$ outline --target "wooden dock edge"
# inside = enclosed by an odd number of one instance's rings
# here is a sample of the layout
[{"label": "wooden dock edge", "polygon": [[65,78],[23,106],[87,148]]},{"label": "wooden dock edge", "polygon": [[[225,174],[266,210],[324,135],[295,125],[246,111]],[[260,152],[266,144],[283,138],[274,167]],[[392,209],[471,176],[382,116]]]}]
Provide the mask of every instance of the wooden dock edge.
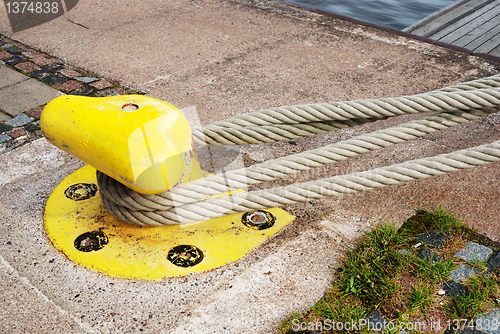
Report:
[{"label": "wooden dock edge", "polygon": [[457,8],[465,4],[466,3],[472,1],[470,0],[457,0],[451,4],[437,11],[432,13],[429,15],[406,28],[402,29],[403,32],[407,32],[410,33],[416,29],[428,23],[436,18]]},{"label": "wooden dock edge", "polygon": [[[455,23],[463,18],[468,16],[478,10],[491,3],[496,0],[487,0],[478,5],[473,7],[450,20],[443,23],[443,24],[435,26],[432,30],[427,31],[426,33],[421,36],[425,37],[429,37],[451,25]],[[471,1],[472,0],[459,0],[454,3],[446,7],[439,11],[433,13],[423,19],[421,24],[417,25],[420,21],[413,25],[402,30],[411,33],[431,21],[435,18],[445,14]],[[446,8],[451,7],[448,9]],[[411,29],[409,28],[414,27]]]}]

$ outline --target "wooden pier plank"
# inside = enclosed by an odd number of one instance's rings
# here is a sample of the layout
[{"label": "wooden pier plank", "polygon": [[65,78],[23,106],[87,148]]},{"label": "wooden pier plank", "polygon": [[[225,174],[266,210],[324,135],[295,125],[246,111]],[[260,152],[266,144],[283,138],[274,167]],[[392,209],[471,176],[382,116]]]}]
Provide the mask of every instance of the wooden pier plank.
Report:
[{"label": "wooden pier plank", "polygon": [[482,44],[475,48],[473,51],[479,53],[489,53],[499,45],[500,45],[500,26],[497,26],[496,28],[492,30],[489,34],[491,37],[486,41]]},{"label": "wooden pier plank", "polygon": [[447,12],[442,15],[437,17],[432,21],[419,28],[414,29],[411,33],[425,37],[428,37],[435,34],[439,31],[467,16],[490,3],[496,0],[470,0],[464,3],[460,6],[453,9]]},{"label": "wooden pier plank", "polygon": [[495,1],[486,5],[467,16],[444,28],[429,37],[429,38],[442,41],[450,44],[454,44],[454,42],[463,36],[469,33],[479,26],[483,24],[484,22],[489,20],[488,17],[495,16],[500,9],[495,7],[500,6],[500,1]]},{"label": "wooden pier plank", "polygon": [[[454,42],[450,43],[458,46],[464,47],[473,51],[486,42],[493,36],[495,36],[500,30],[499,19],[500,21],[500,13],[498,15],[473,30],[468,34],[463,36]],[[494,47],[490,48],[493,49]]]},{"label": "wooden pier plank", "polygon": [[476,53],[484,53],[500,57],[500,0],[458,0],[452,4],[434,13],[414,24],[404,29],[403,31],[468,49]]},{"label": "wooden pier plank", "polygon": [[488,53],[489,54],[500,58],[500,45],[498,46],[493,50]]},{"label": "wooden pier plank", "polygon": [[430,22],[443,15],[444,14],[449,12],[471,0],[457,0],[451,4],[431,14],[415,23],[410,26],[403,29],[402,31],[410,33],[419,34],[423,32],[417,30],[426,25]]}]

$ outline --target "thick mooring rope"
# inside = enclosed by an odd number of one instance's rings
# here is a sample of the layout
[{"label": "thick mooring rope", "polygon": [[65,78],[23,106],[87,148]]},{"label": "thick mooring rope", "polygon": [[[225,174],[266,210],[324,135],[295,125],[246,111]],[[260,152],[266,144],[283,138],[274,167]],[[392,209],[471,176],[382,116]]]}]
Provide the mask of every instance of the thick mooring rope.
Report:
[{"label": "thick mooring rope", "polygon": [[309,136],[328,131],[332,131],[355,126],[386,118],[374,119],[352,119],[341,121],[312,122],[293,124],[281,124],[230,128],[214,126],[208,126],[201,129],[192,128],[194,143],[198,146],[233,145],[259,144],[290,140],[302,137]]},{"label": "thick mooring rope", "polygon": [[436,92],[451,92],[463,90],[487,89],[489,88],[500,87],[500,74],[475,80],[457,84],[446,87],[433,91],[429,92],[429,94]]},{"label": "thick mooring rope", "polygon": [[[299,199],[301,192],[316,184],[309,182],[297,186],[297,192],[291,186],[221,197],[213,204],[215,199],[200,200],[210,196],[272,180],[361,154],[393,145],[467,122],[497,111],[494,107],[500,105],[500,75],[447,87],[437,91],[408,97],[275,108],[231,118],[225,121],[214,123],[198,131],[198,144],[208,141],[210,145],[216,144],[229,145],[268,142],[295,138],[355,125],[400,114],[433,111],[449,111],[356,137],[318,149],[274,160],[177,186],[163,193],[155,195],[145,195],[137,193],[99,172],[97,176],[102,201],[107,210],[115,216],[132,224],[145,225],[166,225],[193,222],[222,216],[230,213],[267,208],[306,201]],[[307,200],[346,193],[349,186],[340,193],[330,192],[318,194],[308,193]],[[480,161],[472,160],[468,162],[480,164],[498,161],[490,157]],[[447,166],[458,169],[471,168],[474,164],[458,165]],[[280,201],[276,199],[282,191],[285,197]],[[339,179],[338,187],[348,183]],[[417,174],[408,172],[403,175],[409,177]],[[313,182],[324,182],[331,178]],[[285,194],[295,194],[288,198]]]},{"label": "thick mooring rope", "polygon": [[489,88],[468,91],[440,92],[399,97],[352,101],[277,107],[237,116],[218,122],[213,123],[209,126],[215,126],[231,128],[236,127],[273,125],[278,124],[290,124],[354,119],[390,117],[401,115],[428,112],[453,111],[496,106],[500,104],[500,88]]},{"label": "thick mooring rope", "polygon": [[[193,128],[193,137],[196,145],[200,146],[219,145],[231,145],[260,144],[293,139],[306,136],[311,136],[320,132],[337,130],[343,128],[377,120],[382,118],[376,118],[374,119],[354,119],[343,121],[335,121],[315,122],[292,124],[275,124],[271,126],[235,126],[232,123],[230,127],[216,123],[211,124],[203,128]],[[489,77],[454,85],[419,95],[425,95],[437,93],[474,90],[479,89],[500,88],[500,75],[496,75]],[[267,112],[273,112],[274,109],[267,109]],[[264,110],[260,110],[255,113],[260,113]],[[300,108],[304,106],[294,106]]]},{"label": "thick mooring rope", "polygon": [[294,204],[319,199],[394,185],[413,180],[422,179],[500,161],[500,141],[496,141],[489,144],[427,158],[410,161],[390,166],[378,168],[368,171],[355,173],[265,190],[233,194],[229,196],[208,199],[192,204],[187,204],[164,211],[129,211],[102,197],[105,207],[116,217],[134,224],[143,225],[161,225],[180,224],[206,220],[234,213],[251,211]]},{"label": "thick mooring rope", "polygon": [[276,159],[244,168],[205,178],[174,187],[168,191],[154,195],[144,195],[134,191],[102,173],[98,172],[98,184],[102,194],[110,201],[118,205],[134,211],[140,210],[144,211],[167,210],[173,207],[188,203],[194,203],[201,199],[238,189],[246,189],[248,186],[270,181],[343,160],[368,152],[384,148],[448,128],[453,127],[498,111],[492,107],[484,110],[472,110],[468,112],[442,113],[437,114],[366,134],[358,136],[323,147]]},{"label": "thick mooring rope", "polygon": [[[255,144],[295,138],[302,136],[308,136],[321,132],[319,128],[306,130],[305,125],[331,121],[344,121],[356,119],[372,120],[406,114],[447,111],[468,110],[476,108],[493,107],[500,104],[500,87],[495,88],[468,90],[458,90],[450,92],[435,91],[437,92],[402,97],[327,103],[286,106],[261,110],[256,112],[237,116],[218,122],[213,123],[200,129],[193,129],[193,137],[196,145],[230,145]],[[301,124],[301,126],[294,126],[294,124]]]}]

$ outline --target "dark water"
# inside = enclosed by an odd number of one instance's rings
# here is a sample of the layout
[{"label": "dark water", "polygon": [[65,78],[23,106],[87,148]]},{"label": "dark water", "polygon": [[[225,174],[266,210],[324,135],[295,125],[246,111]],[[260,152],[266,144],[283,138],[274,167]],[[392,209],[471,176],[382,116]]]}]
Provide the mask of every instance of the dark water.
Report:
[{"label": "dark water", "polygon": [[402,30],[430,14],[454,2],[454,0],[357,0],[288,0],[295,3],[322,10],[362,21],[371,23],[398,30]]}]

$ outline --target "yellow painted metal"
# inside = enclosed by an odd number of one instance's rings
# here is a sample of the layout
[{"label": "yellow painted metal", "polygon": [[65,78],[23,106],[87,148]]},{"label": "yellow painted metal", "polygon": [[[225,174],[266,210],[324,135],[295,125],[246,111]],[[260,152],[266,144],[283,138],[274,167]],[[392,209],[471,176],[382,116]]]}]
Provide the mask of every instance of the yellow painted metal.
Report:
[{"label": "yellow painted metal", "polygon": [[[146,227],[127,224],[108,214],[101,203],[96,185],[95,169],[90,166],[85,166],[69,176],[59,184],[48,200],[45,211],[45,227],[48,235],[54,245],[70,259],[86,267],[108,275],[127,278],[148,279],[159,279],[209,270],[239,259],[261,244],[269,237],[294,220],[293,216],[280,209],[276,208],[254,214],[256,221],[274,217],[274,225],[269,227],[262,225],[260,230],[248,225],[248,219],[242,219],[242,214],[236,214],[184,226]],[[86,252],[78,250],[76,246],[84,247],[95,242],[100,243],[107,238],[107,242],[101,249]],[[94,232],[94,239],[82,239],[88,232]],[[194,263],[202,261],[190,267],[184,267],[173,264]]]},{"label": "yellow painted metal", "polygon": [[138,95],[117,96],[100,98],[65,95],[52,100],[44,109],[41,119],[41,128],[44,135],[52,144],[69,153],[139,193],[154,194],[165,191],[175,185],[192,181],[202,177],[202,174],[192,138],[192,133],[187,120],[180,110],[171,104],[149,97]]}]

